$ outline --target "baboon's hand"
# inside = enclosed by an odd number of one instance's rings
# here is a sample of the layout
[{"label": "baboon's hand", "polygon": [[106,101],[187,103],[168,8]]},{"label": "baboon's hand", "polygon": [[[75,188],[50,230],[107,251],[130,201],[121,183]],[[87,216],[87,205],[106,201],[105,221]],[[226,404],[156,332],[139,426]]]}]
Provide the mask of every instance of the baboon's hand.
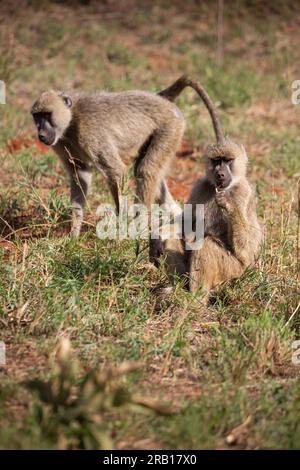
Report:
[{"label": "baboon's hand", "polygon": [[230,213],[233,211],[233,207],[229,191],[223,190],[217,190],[216,188],[216,201],[219,207],[223,208],[224,209],[229,213]]}]

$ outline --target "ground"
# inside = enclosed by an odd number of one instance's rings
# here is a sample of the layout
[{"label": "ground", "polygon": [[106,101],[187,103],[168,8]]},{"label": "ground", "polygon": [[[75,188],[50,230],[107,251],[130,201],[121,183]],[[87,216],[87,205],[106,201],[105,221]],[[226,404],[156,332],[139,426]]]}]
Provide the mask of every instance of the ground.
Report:
[{"label": "ground", "polygon": [[[300,107],[291,103],[292,82],[299,78],[299,14],[293,2],[224,2],[223,34],[218,41],[217,2],[177,1],[157,1],[50,2],[27,1],[0,3],[0,77],[7,85],[7,104],[0,106],[1,127],[0,142],[0,339],[6,343],[6,365],[0,366],[0,448],[50,448],[79,446],[78,441],[58,438],[56,431],[49,435],[39,424],[35,410],[48,408],[24,383],[34,379],[56,381],[55,357],[61,338],[70,337],[73,358],[82,365],[77,381],[90,370],[103,370],[127,361],[140,363],[138,369],[119,378],[126,391],[168,403],[174,411],[166,415],[152,410],[144,412],[129,405],[104,411],[104,430],[115,448],[233,449],[300,448],[300,368],[292,359],[294,342],[299,334],[299,284],[297,280],[297,237],[299,242],[299,129]],[[249,155],[249,178],[257,189],[259,217],[265,228],[266,237],[260,258],[240,279],[225,286],[208,306],[182,289],[179,281],[171,300],[157,309],[157,288],[166,284],[165,270],[156,268],[147,261],[147,247],[136,257],[136,242],[98,240],[95,231],[97,205],[111,200],[104,179],[96,173],[87,211],[83,236],[75,241],[68,237],[69,213],[67,180],[55,154],[37,142],[29,111],[33,100],[45,88],[72,88],[120,90],[134,88],[156,91],[168,85],[182,73],[187,73],[201,81],[217,104],[225,132],[244,144]],[[173,194],[183,203],[194,179],[203,172],[202,151],[214,136],[208,113],[192,91],[186,91],[178,102],[188,122],[184,143],[171,168],[168,180]]]}]

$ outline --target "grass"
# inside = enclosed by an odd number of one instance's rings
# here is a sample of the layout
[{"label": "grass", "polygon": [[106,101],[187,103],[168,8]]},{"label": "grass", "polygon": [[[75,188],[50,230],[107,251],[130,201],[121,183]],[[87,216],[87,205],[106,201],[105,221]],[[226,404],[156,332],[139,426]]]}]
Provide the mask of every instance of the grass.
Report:
[{"label": "grass", "polygon": [[[26,2],[26,24],[21,13],[12,2],[1,2],[0,78],[7,84],[7,105],[0,105],[1,128],[0,143],[0,337],[7,347],[7,364],[0,368],[0,448],[67,448],[112,445],[116,448],[172,448],[295,449],[300,447],[299,411],[300,401],[299,365],[292,363],[293,343],[299,336],[299,288],[296,263],[299,216],[299,176],[298,135],[299,107],[291,105],[291,82],[298,78],[299,60],[297,53],[299,14],[284,1],[281,8],[234,2],[229,10],[225,4],[223,61],[216,63],[216,12],[206,4],[167,2],[141,4],[132,0],[130,11],[115,8],[114,2],[64,5],[53,2]],[[266,240],[257,264],[246,271],[240,279],[225,285],[208,306],[182,289],[179,280],[171,299],[161,306],[157,303],[158,289],[166,283],[166,274],[148,263],[146,242],[141,242],[142,251],[136,257],[136,242],[128,240],[99,240],[96,235],[96,208],[100,202],[112,202],[102,176],[95,175],[82,236],[77,241],[68,238],[69,220],[68,186],[64,173],[55,155],[37,146],[29,109],[37,94],[44,88],[126,89],[133,88],[157,90],[165,86],[184,71],[200,79],[217,103],[226,132],[245,144],[250,158],[249,177],[256,187],[258,195],[258,213],[265,226]],[[84,377],[122,365],[126,360],[135,365],[119,380],[128,397],[137,395],[170,403],[176,412],[168,415],[159,413],[157,409],[132,409],[129,414],[127,405],[103,410],[100,441],[89,438],[89,423],[77,428],[69,417],[69,401],[64,402],[59,413],[51,411],[51,434],[38,416],[49,416],[49,403],[25,384],[32,380],[57,385],[57,352],[64,337],[70,338],[73,350],[72,361],[80,361],[81,367],[72,379],[75,396],[80,397]],[[172,189],[180,198],[203,169],[200,153],[213,134],[207,113],[193,92],[187,92],[177,101],[188,122],[186,135],[189,146],[195,149],[193,157],[177,158],[169,175]],[[116,389],[108,386],[108,399],[112,400]],[[268,32],[264,30],[266,14],[270,18]],[[90,422],[89,411],[84,408],[86,423]],[[13,7],[14,19],[9,16]]]}]

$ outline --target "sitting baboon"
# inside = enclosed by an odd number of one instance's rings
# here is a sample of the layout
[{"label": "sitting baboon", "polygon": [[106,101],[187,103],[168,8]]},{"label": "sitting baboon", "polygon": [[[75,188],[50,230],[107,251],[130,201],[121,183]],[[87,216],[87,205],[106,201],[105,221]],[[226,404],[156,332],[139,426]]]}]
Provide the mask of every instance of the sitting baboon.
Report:
[{"label": "sitting baboon", "polygon": [[[193,228],[195,224],[196,204],[204,204],[204,238],[201,248],[194,250],[186,250],[186,243],[191,234],[185,233],[184,239],[170,238],[161,241],[161,254],[165,253],[167,269],[171,277],[175,274],[185,277],[186,285],[190,291],[194,292],[201,288],[205,291],[209,291],[225,281],[240,276],[248,265],[253,263],[258,254],[262,239],[262,231],[256,215],[256,204],[254,192],[247,179],[246,173],[247,163],[247,155],[244,147],[224,137],[213,105],[207,94],[205,104],[209,101],[209,111],[213,120],[217,143],[209,146],[205,152],[206,171],[205,176],[199,179],[195,184],[188,199],[187,203],[192,205],[193,213]],[[168,97],[173,100],[184,87],[190,84],[190,79],[182,77]]]}]

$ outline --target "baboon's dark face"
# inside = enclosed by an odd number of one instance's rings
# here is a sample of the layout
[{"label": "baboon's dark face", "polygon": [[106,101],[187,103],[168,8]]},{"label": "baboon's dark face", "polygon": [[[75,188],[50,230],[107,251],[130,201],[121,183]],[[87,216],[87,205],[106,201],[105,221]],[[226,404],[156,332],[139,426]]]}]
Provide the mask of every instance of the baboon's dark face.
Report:
[{"label": "baboon's dark face", "polygon": [[51,119],[51,113],[47,112],[40,112],[38,113],[34,113],[33,116],[34,121],[38,131],[38,137],[41,142],[45,144],[50,146],[54,144],[56,139],[56,131]]},{"label": "baboon's dark face", "polygon": [[219,189],[223,189],[227,188],[230,184],[232,180],[232,171],[233,159],[228,158],[224,157],[219,157],[221,158],[212,159],[210,163],[210,171],[212,178],[214,186]]}]

